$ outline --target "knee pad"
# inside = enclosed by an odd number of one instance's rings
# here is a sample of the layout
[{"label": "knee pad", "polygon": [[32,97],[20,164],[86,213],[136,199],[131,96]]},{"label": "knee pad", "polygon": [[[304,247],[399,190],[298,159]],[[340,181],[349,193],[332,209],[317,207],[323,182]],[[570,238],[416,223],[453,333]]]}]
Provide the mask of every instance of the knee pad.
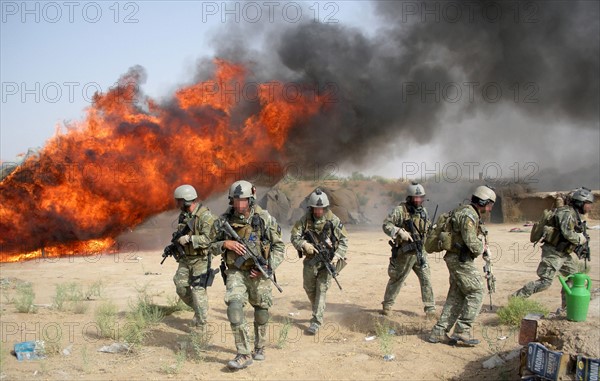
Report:
[{"label": "knee pad", "polygon": [[269,314],[268,309],[259,308],[255,308],[254,315],[254,320],[256,324],[261,325],[267,324],[267,323],[269,319]]},{"label": "knee pad", "polygon": [[234,301],[228,304],[227,312],[227,316],[230,323],[234,325],[240,325],[243,321],[244,315],[243,310],[243,306],[240,302]]}]

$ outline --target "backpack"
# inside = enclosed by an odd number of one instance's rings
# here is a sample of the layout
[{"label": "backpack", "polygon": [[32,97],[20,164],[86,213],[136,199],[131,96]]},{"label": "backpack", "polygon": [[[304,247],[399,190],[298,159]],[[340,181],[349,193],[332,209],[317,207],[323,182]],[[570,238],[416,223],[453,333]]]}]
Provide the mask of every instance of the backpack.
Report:
[{"label": "backpack", "polygon": [[556,213],[556,209],[545,209],[542,214],[540,220],[533,225],[530,234],[530,242],[534,243],[534,246],[541,241],[548,240],[550,239],[554,232],[555,219]]},{"label": "backpack", "polygon": [[440,215],[430,231],[427,235],[424,244],[425,250],[429,253],[433,253],[448,250],[452,247],[452,225],[451,221],[453,216],[453,210]]}]

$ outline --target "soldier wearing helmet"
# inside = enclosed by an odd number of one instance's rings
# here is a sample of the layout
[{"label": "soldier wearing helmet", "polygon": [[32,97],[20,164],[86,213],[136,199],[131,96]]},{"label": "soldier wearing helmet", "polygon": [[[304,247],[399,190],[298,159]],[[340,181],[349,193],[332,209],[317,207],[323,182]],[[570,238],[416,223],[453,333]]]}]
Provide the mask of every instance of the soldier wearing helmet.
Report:
[{"label": "soldier wearing helmet", "polygon": [[[221,227],[222,221],[226,220],[241,238],[253,245],[268,264],[266,271],[274,271],[284,259],[284,244],[281,237],[281,230],[275,218],[255,203],[256,197],[255,187],[247,181],[241,180],[233,183],[229,189],[229,208],[215,223],[213,230],[215,239],[212,245],[213,251],[221,256],[226,268],[226,287],[225,302],[227,306],[227,315],[234,337],[237,353],[234,359],[227,363],[229,369],[243,369],[252,364],[254,360],[264,360],[267,329],[269,318],[269,309],[273,303],[270,280],[264,277],[255,266],[253,259],[247,259],[239,268],[234,264],[237,258],[246,254],[246,247],[229,237]],[[243,310],[247,302],[254,308],[254,352],[251,353],[249,331]]]},{"label": "soldier wearing helmet", "polygon": [[308,197],[308,209],[304,216],[294,224],[291,233],[291,243],[298,250],[300,257],[305,256],[303,263],[303,287],[311,303],[312,311],[312,317],[306,333],[310,335],[315,335],[322,324],[326,305],[326,294],[331,284],[331,276],[322,262],[311,263],[317,249],[305,239],[305,231],[310,230],[326,244],[334,249],[334,265],[338,274],[346,264],[346,254],[348,246],[346,230],[339,218],[329,209],[329,200],[326,193],[317,187]]},{"label": "soldier wearing helmet", "polygon": [[185,184],[175,188],[174,197],[178,207],[181,211],[178,221],[178,230],[182,229],[192,220],[190,232],[179,238],[178,243],[183,246],[185,256],[178,259],[179,264],[176,273],[173,278],[176,287],[176,291],[182,301],[193,309],[194,315],[191,325],[196,332],[204,333],[207,324],[208,302],[205,279],[207,271],[210,267],[209,258],[209,249],[211,242],[211,230],[215,218],[208,208],[202,205],[193,186]]},{"label": "soldier wearing helmet", "polygon": [[423,204],[426,195],[424,187],[420,183],[413,182],[408,186],[406,201],[394,208],[384,220],[382,226],[384,233],[392,238],[392,255],[389,262],[388,269],[389,280],[386,287],[384,296],[382,314],[391,315],[391,309],[400,291],[403,284],[412,270],[417,276],[420,284],[422,300],[424,304],[424,309],[427,319],[435,319],[435,304],[431,281],[430,269],[426,261],[426,253],[421,247],[423,263],[419,263],[417,252],[420,248],[413,242],[416,240],[425,241],[425,235],[431,224],[429,220],[427,211]]},{"label": "soldier wearing helmet", "polygon": [[[551,285],[557,273],[566,276],[579,272],[577,260],[571,255],[577,246],[586,244],[587,239],[583,232],[584,223],[581,216],[586,214],[591,210],[594,199],[592,192],[588,188],[582,187],[573,191],[567,204],[556,209],[553,226],[548,230],[552,232],[545,238],[542,247],[542,259],[537,269],[538,280],[529,282],[510,296],[527,298],[535,293],[548,289]],[[562,311],[566,306],[566,295],[561,287]]]},{"label": "soldier wearing helmet", "polygon": [[428,339],[429,342],[436,343],[447,340],[450,331],[454,328],[452,339],[471,346],[478,344],[479,340],[475,339],[473,335],[473,324],[480,311],[483,300],[483,279],[472,261],[477,257],[483,254],[484,259],[489,260],[487,244],[487,229],[482,225],[481,216],[490,213],[496,200],[496,194],[492,188],[485,186],[478,186],[472,194],[470,204],[460,206],[454,210],[450,221],[452,229],[451,236],[452,248],[446,252],[444,259],[450,274],[450,286],[442,312]]}]

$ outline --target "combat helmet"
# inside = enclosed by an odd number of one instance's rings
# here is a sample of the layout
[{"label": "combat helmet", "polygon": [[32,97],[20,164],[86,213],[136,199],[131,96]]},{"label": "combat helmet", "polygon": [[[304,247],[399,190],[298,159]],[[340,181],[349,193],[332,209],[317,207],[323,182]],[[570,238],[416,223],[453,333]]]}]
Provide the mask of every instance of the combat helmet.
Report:
[{"label": "combat helmet", "polygon": [[184,200],[187,205],[191,204],[194,200],[196,200],[198,196],[196,191],[194,187],[190,185],[186,184],[177,187],[174,191],[174,198],[176,199],[180,199]]},{"label": "combat helmet", "polygon": [[329,206],[329,202],[328,197],[320,188],[317,188],[310,194],[308,202],[308,206],[311,207],[324,207],[324,208]]},{"label": "combat helmet", "polygon": [[231,201],[236,198],[242,198],[240,199],[246,198],[250,199],[251,204],[255,201],[255,196],[256,190],[254,186],[249,182],[244,180],[240,180],[235,182],[230,186],[229,190],[229,194],[228,196]]},{"label": "combat helmet", "polygon": [[423,198],[426,194],[424,187],[420,184],[416,182],[413,182],[408,186],[407,191],[407,197],[419,196],[423,196]]},{"label": "combat helmet", "polygon": [[474,191],[472,195],[472,201],[480,206],[484,206],[490,203],[496,203],[496,195],[493,189],[489,187],[484,185],[485,186],[478,186]]}]

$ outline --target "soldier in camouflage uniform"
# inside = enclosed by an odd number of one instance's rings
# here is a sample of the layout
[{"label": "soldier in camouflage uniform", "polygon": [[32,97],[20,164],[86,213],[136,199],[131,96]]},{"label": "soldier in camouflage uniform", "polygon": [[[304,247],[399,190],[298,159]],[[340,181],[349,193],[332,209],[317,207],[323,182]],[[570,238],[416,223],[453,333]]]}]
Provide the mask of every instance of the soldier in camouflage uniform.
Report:
[{"label": "soldier in camouflage uniform", "polygon": [[436,343],[447,340],[448,334],[455,324],[452,340],[472,346],[478,344],[479,340],[473,338],[473,324],[480,311],[483,300],[483,281],[481,275],[472,260],[480,255],[484,254],[484,259],[489,258],[487,247],[487,233],[480,220],[482,214],[489,214],[497,197],[491,188],[484,186],[478,186],[473,193],[470,204],[460,206],[452,212],[451,224],[452,228],[451,236],[452,248],[446,252],[444,257],[450,276],[450,285],[445,304],[441,314],[428,339],[429,342]]},{"label": "soldier in camouflage uniform", "polygon": [[[226,274],[226,289],[225,302],[227,306],[227,314],[234,336],[237,352],[236,357],[226,365],[231,369],[242,369],[252,364],[253,360],[264,360],[267,328],[269,317],[269,309],[273,303],[271,281],[263,276],[256,268],[252,259],[246,260],[238,269],[235,265],[235,260],[246,253],[246,248],[226,234],[221,226],[223,220],[227,221],[240,237],[252,244],[268,263],[267,272],[274,271],[284,259],[284,244],[281,237],[281,230],[276,220],[266,211],[255,204],[255,188],[247,181],[241,180],[233,183],[229,190],[230,209],[215,222],[213,230],[215,241],[212,246],[214,252],[222,255],[227,267]],[[248,327],[244,313],[244,306],[249,302],[254,309],[254,353],[251,355]]]},{"label": "soldier in camouflage uniform", "polygon": [[206,327],[208,306],[207,290],[203,287],[208,268],[210,268],[209,258],[209,248],[212,240],[210,235],[214,220],[213,214],[198,199],[196,190],[190,185],[181,185],[175,189],[174,194],[177,204],[181,211],[179,218],[178,230],[183,229],[189,221],[193,219],[192,230],[186,235],[179,238],[178,243],[183,246],[186,255],[178,259],[179,265],[177,271],[173,278],[176,287],[176,291],[182,301],[194,310],[194,317],[190,325],[202,333]]},{"label": "soldier in camouflage uniform", "polygon": [[[555,227],[552,234],[545,238],[542,247],[542,259],[537,269],[538,280],[529,282],[510,296],[514,296],[527,298],[533,294],[548,289],[558,271],[563,277],[579,272],[578,264],[576,260],[571,254],[577,246],[585,244],[587,240],[582,231],[582,222],[581,215],[585,215],[591,210],[594,197],[590,190],[586,188],[579,188],[572,193],[569,204],[558,208],[555,213]],[[563,287],[561,288],[562,308],[566,308],[566,298]]]},{"label": "soldier in camouflage uniform", "polygon": [[323,317],[326,305],[326,294],[331,284],[331,276],[321,261],[311,265],[311,261],[316,253],[316,247],[305,239],[304,235],[307,230],[313,231],[326,245],[333,246],[334,252],[333,264],[338,274],[346,264],[345,258],[348,246],[346,230],[340,220],[329,208],[329,201],[327,195],[318,188],[309,196],[308,205],[308,212],[294,224],[291,233],[291,242],[300,254],[306,255],[303,262],[303,287],[311,303],[312,315],[309,328],[305,332],[310,335],[315,335],[319,328],[323,323]]},{"label": "soldier in camouflage uniform", "polygon": [[424,304],[424,310],[428,319],[435,319],[435,304],[431,281],[430,269],[427,263],[427,254],[423,249],[422,254],[423,263],[419,263],[417,255],[417,247],[413,240],[425,241],[425,235],[431,224],[428,218],[427,210],[422,205],[426,194],[423,186],[417,183],[413,183],[408,187],[406,201],[394,208],[384,221],[382,227],[384,232],[393,239],[392,255],[388,268],[389,280],[385,291],[382,314],[389,315],[393,304],[411,270],[417,275],[420,284],[422,300]]}]

